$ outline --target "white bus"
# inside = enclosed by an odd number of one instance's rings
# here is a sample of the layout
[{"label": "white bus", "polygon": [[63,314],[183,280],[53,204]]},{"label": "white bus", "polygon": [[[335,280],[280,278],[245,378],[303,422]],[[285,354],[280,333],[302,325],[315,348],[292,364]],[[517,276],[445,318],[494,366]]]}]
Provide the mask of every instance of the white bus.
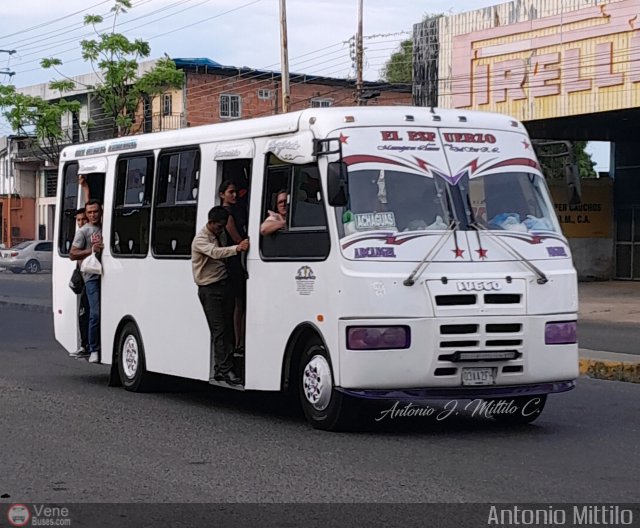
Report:
[{"label": "white bus", "polygon": [[[521,412],[494,416],[504,421],[529,422],[541,413],[547,394],[571,390],[578,373],[576,272],[530,140],[522,124],[504,115],[410,107],[333,107],[70,146],[61,153],[53,274],[53,304],[56,338],[68,352],[77,349],[77,298],[67,285],[74,265],[68,257],[75,227],[73,213],[79,203],[78,174],[83,174],[104,199],[101,318],[102,363],[111,365],[111,379],[132,391],[142,390],[152,372],[200,380],[210,379],[210,335],[191,272],[190,246],[196,230],[205,225],[208,210],[217,203],[219,182],[232,177],[244,179],[248,192],[248,231],[252,245],[247,258],[245,390],[294,392],[312,426],[325,429],[343,428],[358,399],[509,399]],[[288,191],[287,227],[273,236],[260,236],[259,229],[281,188]]]}]

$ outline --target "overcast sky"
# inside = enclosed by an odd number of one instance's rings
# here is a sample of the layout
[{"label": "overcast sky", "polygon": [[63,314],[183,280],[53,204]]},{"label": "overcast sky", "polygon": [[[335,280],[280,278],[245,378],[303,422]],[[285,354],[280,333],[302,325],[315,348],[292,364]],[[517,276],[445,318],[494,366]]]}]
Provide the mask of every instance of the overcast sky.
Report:
[{"label": "overcast sky", "polygon": [[[119,17],[116,29],[131,38],[141,38],[151,44],[151,58],[161,57],[165,53],[174,58],[206,57],[225,65],[274,70],[280,70],[279,0],[134,0],[132,9]],[[108,15],[114,0],[0,0],[0,50],[16,50],[15,54],[0,53],[0,70],[16,72],[11,81],[18,87],[49,82],[56,74],[39,67],[40,58],[57,57],[64,62],[62,72],[70,76],[90,72],[90,65],[82,61],[78,43],[84,38],[92,38],[92,29],[83,25],[83,18],[86,13]],[[286,0],[290,70],[294,72],[340,77],[354,76],[354,72],[347,42],[356,32],[358,0]],[[380,72],[390,54],[398,48],[400,41],[409,37],[413,26],[428,14],[460,12],[502,3],[496,0],[364,0],[365,78],[372,81],[380,78]],[[114,19],[106,18],[102,29],[110,28]],[[3,119],[0,123],[0,133],[9,133]],[[8,76],[0,74],[0,83],[8,83]]]},{"label": "overcast sky", "polygon": [[[129,38],[142,38],[151,44],[153,58],[167,53],[170,57],[207,57],[226,65],[280,70],[279,0],[135,0],[129,13],[119,16],[117,31],[125,33]],[[86,0],[2,0],[0,11],[0,49],[17,51],[14,55],[0,54],[0,66],[16,72],[13,81],[18,87],[48,81],[52,78],[51,72],[39,70],[39,59],[55,55],[65,62],[65,73],[76,74],[89,72],[89,66],[80,60],[79,41],[91,31],[81,23],[85,13],[107,15],[114,1]],[[357,0],[287,0],[287,17],[291,71],[337,76],[345,76],[352,72],[348,46],[343,44],[355,33],[357,22]],[[364,35],[373,37],[366,40],[366,79],[378,79],[381,67],[402,38],[408,38],[413,25],[429,13],[457,12],[496,4],[496,0],[364,0]]]}]

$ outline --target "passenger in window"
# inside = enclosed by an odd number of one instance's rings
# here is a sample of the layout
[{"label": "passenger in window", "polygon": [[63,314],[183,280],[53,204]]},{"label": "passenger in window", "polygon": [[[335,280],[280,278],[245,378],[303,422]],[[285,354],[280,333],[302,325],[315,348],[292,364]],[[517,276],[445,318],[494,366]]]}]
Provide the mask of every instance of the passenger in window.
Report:
[{"label": "passenger in window", "polygon": [[[245,323],[246,269],[240,254],[227,258],[227,269],[234,293],[235,303],[233,319],[234,323],[235,353],[239,356],[244,356],[245,335],[244,337]],[[246,216],[242,214],[237,202],[237,192],[235,184],[229,180],[224,180],[219,188],[219,195],[222,206],[230,213],[225,229],[233,244],[238,244],[247,238]]]},{"label": "passenger in window", "polygon": [[276,195],[276,212],[268,209],[268,216],[261,225],[260,232],[263,235],[270,235],[282,230],[286,229],[287,221],[286,219],[287,215],[287,205],[289,196],[287,190],[280,190]]},{"label": "passenger in window", "polygon": [[[98,200],[90,199],[85,206],[85,212],[88,223],[76,231],[70,252],[70,260],[82,262],[94,252],[99,259],[104,247],[102,240],[102,206]],[[89,353],[89,363],[100,363],[100,298],[101,276],[97,274],[83,273],[89,309],[88,337]]]},{"label": "passenger in window", "polygon": [[248,218],[249,190],[249,180],[246,167],[241,169],[233,171],[233,172],[230,176],[230,181],[236,186],[236,206],[238,221],[242,221],[243,225],[247,226]]},{"label": "passenger in window", "polygon": [[[86,287],[82,291],[79,295],[78,312],[78,324],[80,343],[78,350],[69,353],[70,357],[77,359],[88,359],[89,357],[88,331],[89,323],[89,305],[86,293]],[[84,208],[80,208],[75,213],[76,225],[78,230],[88,223]]]},{"label": "passenger in window", "polygon": [[228,211],[223,206],[216,206],[209,211],[207,223],[194,239],[191,245],[193,278],[198,288],[198,296],[203,308],[211,334],[212,353],[210,379],[234,385],[244,384],[242,378],[233,372],[233,363],[232,344],[234,296],[226,267],[225,260],[249,249],[249,240],[245,239],[238,244],[226,247],[226,235],[225,230],[229,217]]}]

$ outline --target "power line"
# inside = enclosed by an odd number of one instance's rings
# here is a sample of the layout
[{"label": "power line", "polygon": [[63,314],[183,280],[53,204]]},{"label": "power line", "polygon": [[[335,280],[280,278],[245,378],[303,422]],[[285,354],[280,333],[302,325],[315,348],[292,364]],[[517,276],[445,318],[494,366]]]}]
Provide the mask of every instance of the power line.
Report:
[{"label": "power line", "polygon": [[33,26],[17,31],[17,32],[1,36],[0,35],[0,40],[11,37],[11,36],[20,35],[56,22],[67,19],[70,17],[86,11],[86,9],[91,9],[98,6],[103,4],[112,2],[112,0],[105,0],[103,1],[78,11],[64,15],[56,19],[52,20]]},{"label": "power line", "polygon": [[[191,24],[166,32],[164,32],[149,38],[150,40],[211,20],[245,8],[262,1],[263,0],[254,0],[248,3],[201,20],[195,23]],[[175,13],[149,21],[134,27],[128,28],[127,32],[144,27],[187,10],[211,1],[205,0],[195,5],[185,8]],[[150,13],[118,24],[117,27],[123,26],[152,15],[192,0],[182,0]],[[21,57],[27,57],[40,54],[45,51],[53,49],[50,45],[44,47],[40,47],[39,51],[24,55]],[[56,42],[56,45],[71,42],[77,42],[78,37],[74,37]],[[60,56],[68,52],[77,51],[77,45],[55,54]],[[22,63],[23,65],[40,62],[41,58],[28,61]],[[17,73],[25,73],[39,70],[37,69],[31,69],[18,71]],[[89,36],[93,33],[87,33],[82,36]],[[75,62],[75,59],[67,62]],[[31,50],[36,48],[27,48]]]}]

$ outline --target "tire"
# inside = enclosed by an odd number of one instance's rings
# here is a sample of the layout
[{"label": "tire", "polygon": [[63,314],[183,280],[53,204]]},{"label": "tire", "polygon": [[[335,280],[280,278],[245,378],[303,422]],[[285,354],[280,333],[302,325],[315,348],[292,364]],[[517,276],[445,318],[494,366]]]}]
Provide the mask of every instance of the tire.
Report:
[{"label": "tire", "polygon": [[37,260],[33,259],[31,260],[30,260],[26,263],[25,268],[26,272],[30,274],[34,274],[40,271],[41,267],[39,262]]},{"label": "tire", "polygon": [[23,269],[21,268],[11,268],[11,271],[16,274],[18,274],[22,273]]},{"label": "tire", "polygon": [[119,376],[123,386],[128,390],[134,392],[143,392],[148,388],[150,375],[146,370],[146,364],[143,343],[138,328],[134,323],[129,321],[123,327],[119,335],[116,356],[118,367]]},{"label": "tire", "polygon": [[492,416],[497,423],[505,425],[524,425],[534,422],[541,414],[546,404],[547,394],[543,395],[515,397],[511,399],[502,399],[502,401],[511,402],[510,408],[515,410],[509,413],[493,413]]},{"label": "tire", "polygon": [[307,345],[300,358],[298,365],[297,380],[299,400],[308,423],[314,428],[329,431],[345,430],[354,426],[353,402],[343,394],[335,389],[330,360],[326,350],[319,340],[312,340]]}]

